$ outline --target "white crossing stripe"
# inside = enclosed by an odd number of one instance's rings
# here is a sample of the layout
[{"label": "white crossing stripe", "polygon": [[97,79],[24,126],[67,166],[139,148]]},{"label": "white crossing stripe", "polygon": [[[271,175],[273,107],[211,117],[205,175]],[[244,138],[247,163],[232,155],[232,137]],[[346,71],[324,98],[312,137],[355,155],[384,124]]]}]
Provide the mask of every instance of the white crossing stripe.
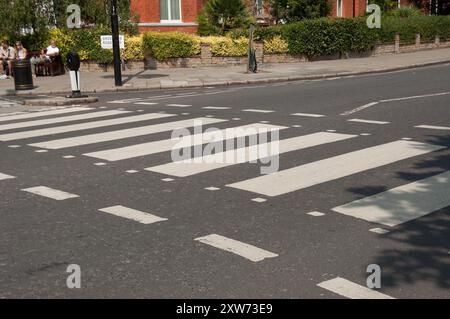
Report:
[{"label": "white crossing stripe", "polygon": [[337,277],[337,278],[319,283],[318,286],[325,289],[347,298],[354,299],[395,299],[395,298],[372,289],[354,283],[343,278]]},{"label": "white crossing stripe", "polygon": [[81,107],[71,107],[73,108],[69,108],[47,111],[41,111],[37,112],[23,113],[19,115],[12,115],[4,116],[0,117],[0,122],[10,121],[17,120],[27,119],[47,116],[58,115],[83,111],[93,110],[93,108]]},{"label": "white crossing stripe", "polygon": [[158,105],[158,103],[154,102],[137,102],[139,103],[135,103],[133,104],[140,105]]},{"label": "white crossing stripe", "polygon": [[16,177],[8,175],[6,174],[0,173],[0,180],[12,179]]},{"label": "white crossing stripe", "polygon": [[241,111],[246,112],[261,113],[272,113],[276,111],[271,110],[255,109],[245,109]]},{"label": "white crossing stripe", "polygon": [[195,240],[214,247],[220,249],[231,252],[238,255],[250,260],[254,262],[258,262],[263,260],[267,258],[273,258],[278,257],[278,255],[251,245],[238,241],[215,234],[206,236],[195,239]]},{"label": "white crossing stripe", "polygon": [[119,206],[115,206],[101,209],[98,210],[100,211],[117,216],[133,220],[143,224],[152,224],[158,222],[166,221],[169,219],[159,217],[148,213],[136,210],[122,206],[118,205]]},{"label": "white crossing stripe", "polygon": [[183,108],[190,107],[193,105],[179,104],[167,104],[167,106],[172,107],[178,107]]},{"label": "white crossing stripe", "polygon": [[350,122],[364,123],[369,124],[376,124],[383,125],[388,124],[391,122],[379,121],[371,120],[359,119],[355,119],[357,118],[348,120]]},{"label": "white crossing stripe", "polygon": [[232,184],[227,186],[269,196],[276,196],[292,192],[337,179],[406,159],[446,148],[445,146],[434,145],[410,141],[401,140],[372,147],[337,156],[314,162],[278,172],[270,175],[263,176]]},{"label": "white crossing stripe", "polygon": [[228,110],[232,108],[230,107],[222,107],[206,106],[208,107],[203,107],[203,109],[210,110]]},{"label": "white crossing stripe", "polygon": [[82,155],[110,161],[116,161],[154,154],[177,149],[201,145],[208,143],[212,143],[230,139],[258,134],[258,130],[264,129],[268,130],[273,129],[284,129],[287,127],[268,125],[256,124],[245,125],[218,131],[201,133],[183,137],[179,139],[169,139],[134,145],[125,147],[105,150],[91,153],[84,154]]},{"label": "white crossing stripe", "polygon": [[450,206],[450,171],[395,188],[379,194],[361,199],[339,207],[333,208],[333,211],[368,221],[393,227],[406,222],[416,219],[443,208]]},{"label": "white crossing stripe", "polygon": [[317,114],[305,113],[293,113],[295,114],[290,114],[294,116],[308,117],[312,117],[317,118],[324,117],[324,115]]},{"label": "white crossing stripe", "polygon": [[450,130],[450,127],[442,126],[438,126],[424,125],[421,125],[417,126],[414,127],[418,128],[426,129],[441,130]]},{"label": "white crossing stripe", "polygon": [[[226,151],[193,159],[188,162],[174,162],[153,167],[147,168],[144,170],[180,177],[184,177],[193,175],[246,162],[250,162],[284,153],[303,149],[320,145],[344,140],[356,137],[356,135],[352,135],[322,132],[312,134],[258,145],[255,145],[235,150],[235,149]],[[272,151],[279,145],[279,151],[276,152]],[[262,148],[268,150],[267,152],[261,152]]]},{"label": "white crossing stripe", "polygon": [[104,127],[122,124],[125,124],[137,122],[176,116],[177,115],[172,114],[168,114],[150,113],[150,114],[131,116],[124,117],[107,120],[96,121],[77,124],[62,126],[26,131],[19,132],[0,135],[0,141],[10,141],[42,136],[58,134],[78,131]]},{"label": "white crossing stripe", "polygon": [[200,122],[204,125],[226,122],[227,120],[220,119],[200,118],[179,121],[145,126],[108,132],[74,137],[48,141],[39,143],[31,144],[29,145],[31,146],[50,149],[60,149],[92,144],[109,141],[113,141],[133,137],[141,136],[158,133],[189,127],[196,125],[196,122]]},{"label": "white crossing stripe", "polygon": [[114,110],[110,111],[93,112],[85,114],[62,117],[47,119],[31,121],[15,123],[10,124],[0,125],[0,130],[7,130],[37,126],[41,126],[50,124],[59,123],[89,119],[109,116],[122,114],[129,113],[128,111],[119,111]]},{"label": "white crossing stripe", "polygon": [[39,186],[30,188],[24,189],[21,190],[27,192],[34,194],[49,198],[60,201],[63,200],[74,198],[78,198],[79,196],[77,195],[54,189],[44,186]]}]

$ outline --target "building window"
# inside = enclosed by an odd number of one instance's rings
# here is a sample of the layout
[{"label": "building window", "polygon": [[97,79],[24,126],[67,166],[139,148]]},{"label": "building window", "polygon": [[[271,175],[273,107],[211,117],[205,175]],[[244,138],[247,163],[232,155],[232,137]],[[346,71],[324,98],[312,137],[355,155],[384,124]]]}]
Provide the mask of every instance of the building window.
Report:
[{"label": "building window", "polygon": [[181,0],[160,0],[160,16],[161,22],[181,22]]},{"label": "building window", "polygon": [[337,0],[336,11],[336,13],[337,17],[341,17],[343,16],[342,7],[342,0]]}]

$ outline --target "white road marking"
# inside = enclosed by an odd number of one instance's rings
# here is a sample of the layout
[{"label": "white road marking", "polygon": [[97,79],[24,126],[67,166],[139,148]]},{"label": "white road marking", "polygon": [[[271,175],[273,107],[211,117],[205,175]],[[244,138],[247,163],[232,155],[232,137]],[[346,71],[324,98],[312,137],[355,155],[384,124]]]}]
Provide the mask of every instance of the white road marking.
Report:
[{"label": "white road marking", "polygon": [[30,188],[24,189],[21,190],[27,192],[34,194],[60,201],[73,198],[77,198],[80,196],[78,195],[72,194],[62,191],[54,189],[44,186],[39,186]]},{"label": "white road marking", "polygon": [[36,153],[46,153],[49,151],[47,150],[35,150]]},{"label": "white road marking", "polygon": [[359,135],[364,136],[371,136],[371,134],[369,133],[362,133]]},{"label": "white road marking", "polygon": [[31,127],[36,126],[41,126],[51,124],[67,122],[103,117],[129,113],[128,111],[119,111],[113,110],[111,111],[103,111],[86,113],[86,114],[68,116],[48,119],[39,120],[22,122],[0,125],[0,131],[14,129]]},{"label": "white road marking", "polygon": [[356,108],[352,110],[344,112],[345,113],[339,114],[343,116],[347,116],[358,112],[364,110],[368,108],[379,104],[379,102],[372,102]]},{"label": "white road marking", "polygon": [[19,148],[22,146],[20,145],[10,145],[7,147],[12,148]]},{"label": "white road marking", "polygon": [[350,122],[364,123],[369,124],[374,124],[385,125],[390,123],[391,122],[379,121],[371,120],[359,119],[355,119],[357,118],[348,120]]},{"label": "white road marking", "polygon": [[10,121],[17,120],[28,119],[32,118],[48,116],[65,114],[67,113],[71,113],[84,111],[93,110],[93,108],[81,107],[72,107],[74,108],[69,108],[47,111],[43,111],[28,113],[22,113],[19,115],[7,115],[0,117],[0,122]]},{"label": "white road marking", "polygon": [[206,107],[203,107],[203,109],[210,110],[228,110],[232,108],[230,107],[217,107],[210,106]]},{"label": "white road marking", "polygon": [[[180,177],[185,177],[209,171],[234,165],[259,160],[264,158],[320,145],[344,140],[356,137],[356,135],[339,134],[335,133],[320,132],[303,136],[257,145],[255,145],[239,149],[235,149],[204,156],[199,159],[188,162],[178,161],[147,168],[144,170]],[[261,149],[273,150],[279,148],[278,153],[270,153],[260,152]],[[223,159],[234,159],[234,161],[226,161]]]},{"label": "white road marking", "polygon": [[205,188],[205,190],[212,191],[216,191],[220,190],[220,188],[214,187],[209,187]]},{"label": "white road marking", "polygon": [[[251,131],[258,132],[258,130],[265,129],[269,130],[272,129],[284,129],[287,127],[268,125],[263,125],[256,123],[248,125],[235,127],[213,132],[207,132],[199,134],[195,134],[178,139],[169,139],[134,145],[120,148],[111,149],[95,152],[83,154],[83,155],[109,161],[116,161],[140,157],[173,150],[177,146],[180,148],[191,147],[206,144],[206,143],[223,141],[229,138],[236,138],[253,135]],[[221,138],[217,138],[218,134],[220,134]],[[246,131],[249,129],[253,129],[250,131]]]},{"label": "white road marking", "polygon": [[315,211],[313,212],[308,213],[306,214],[314,217],[320,217],[325,216],[325,214],[320,212]]},{"label": "white road marking", "polygon": [[383,235],[388,233],[391,231],[381,228],[372,228],[374,229],[370,229],[369,231],[374,233]]},{"label": "white road marking", "polygon": [[190,107],[193,105],[179,104],[167,104],[168,107],[176,107],[185,108]]},{"label": "white road marking", "polygon": [[230,252],[250,260],[254,262],[258,262],[263,260],[267,258],[273,258],[278,257],[278,255],[251,245],[238,241],[215,234],[212,234],[207,236],[198,238],[194,240],[214,247],[220,249]]},{"label": "white road marking", "polygon": [[136,101],[145,100],[141,98],[132,98],[130,99],[116,100],[107,102],[107,103],[112,104],[122,104],[131,103]]},{"label": "white road marking", "polygon": [[60,149],[92,144],[109,141],[113,141],[122,139],[159,133],[192,126],[197,122],[201,122],[204,125],[226,122],[228,120],[201,118],[195,118],[197,119],[192,119],[145,126],[101,133],[87,135],[61,139],[32,144],[30,146],[52,149]]},{"label": "white road marking", "polygon": [[358,173],[393,163],[402,160],[421,155],[446,148],[445,146],[441,146],[402,140],[372,147],[321,160],[285,170],[269,175],[259,177],[235,183],[227,186],[268,196],[277,196],[296,191]]},{"label": "white road marking", "polygon": [[79,131],[110,126],[124,124],[132,123],[156,119],[159,119],[176,116],[177,115],[171,114],[160,114],[150,113],[150,114],[131,116],[123,117],[115,119],[96,121],[77,124],[62,126],[40,129],[33,130],[0,135],[0,141],[10,141],[42,136],[59,134],[63,133]]},{"label": "white road marking", "polygon": [[114,215],[115,216],[121,217],[136,221],[143,224],[151,224],[168,220],[169,219],[159,217],[148,213],[136,210],[122,206],[118,205],[118,206],[109,207],[107,208],[99,209],[99,211]]},{"label": "white road marking", "polygon": [[354,283],[343,278],[337,277],[337,278],[319,283],[318,286],[325,289],[347,298],[354,299],[396,299],[387,295],[363,286]]},{"label": "white road marking", "polygon": [[140,105],[157,105],[160,103],[152,102],[137,102],[139,103],[135,103],[133,104]]},{"label": "white road marking", "polygon": [[267,199],[261,198],[255,198],[251,200],[258,203],[262,203],[267,201]]},{"label": "white road marking", "polygon": [[290,114],[294,116],[307,117],[311,117],[315,118],[326,117],[323,115],[318,114],[302,113],[293,113],[295,114]]},{"label": "white road marking", "polygon": [[414,127],[418,128],[426,129],[439,130],[450,130],[450,127],[442,126],[438,126],[424,125],[421,125],[417,126]]},{"label": "white road marking", "polygon": [[134,174],[140,172],[136,170],[127,170],[126,172],[130,174]]},{"label": "white road marking", "polygon": [[106,166],[107,164],[103,162],[97,162],[99,163],[94,163],[95,166]]},{"label": "white road marking", "polygon": [[12,179],[16,178],[16,177],[1,173],[0,174],[0,180]]},{"label": "white road marking", "polygon": [[246,112],[261,113],[273,113],[276,111],[271,110],[255,109],[245,109],[241,111]]},{"label": "white road marking", "polygon": [[71,159],[75,158],[75,156],[69,155],[65,156],[64,156],[61,158],[67,159]]},{"label": "white road marking", "polygon": [[171,178],[163,178],[165,179],[161,179],[161,181],[167,182],[171,182],[175,180]]},{"label": "white road marking", "polygon": [[446,207],[450,205],[450,171],[415,182],[401,186],[373,196],[367,197],[339,207],[333,208],[333,211],[368,221],[393,227],[398,225],[421,217]]},{"label": "white road marking", "polygon": [[423,98],[448,95],[450,94],[450,92],[443,92],[441,93],[436,93],[430,94],[420,95],[405,97],[389,99],[382,100],[378,101],[381,103],[397,101],[401,101],[406,100]]}]

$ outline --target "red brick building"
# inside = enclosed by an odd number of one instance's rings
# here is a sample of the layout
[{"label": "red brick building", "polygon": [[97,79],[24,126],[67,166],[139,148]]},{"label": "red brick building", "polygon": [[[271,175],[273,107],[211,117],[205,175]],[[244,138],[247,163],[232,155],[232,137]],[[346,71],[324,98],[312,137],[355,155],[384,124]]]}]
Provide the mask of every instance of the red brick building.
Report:
[{"label": "red brick building", "polygon": [[[146,31],[179,31],[192,33],[197,31],[197,17],[203,6],[208,0],[131,0],[131,11],[139,16],[139,28],[141,32]],[[329,0],[332,4],[332,16],[339,17],[350,17],[362,15],[365,13],[368,0]],[[252,10],[258,22],[264,22],[268,17],[268,9],[266,0],[245,0]],[[407,0],[397,0],[399,5],[406,5]]]}]

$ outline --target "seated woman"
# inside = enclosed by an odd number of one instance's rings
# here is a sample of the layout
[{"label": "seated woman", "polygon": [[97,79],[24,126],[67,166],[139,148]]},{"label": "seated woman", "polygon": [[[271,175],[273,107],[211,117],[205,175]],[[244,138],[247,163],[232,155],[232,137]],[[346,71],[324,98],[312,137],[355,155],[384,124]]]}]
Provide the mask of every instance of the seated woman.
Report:
[{"label": "seated woman", "polygon": [[20,41],[17,41],[15,45],[16,55],[15,59],[20,61],[22,60],[26,60],[28,55],[28,51],[25,49]]}]

